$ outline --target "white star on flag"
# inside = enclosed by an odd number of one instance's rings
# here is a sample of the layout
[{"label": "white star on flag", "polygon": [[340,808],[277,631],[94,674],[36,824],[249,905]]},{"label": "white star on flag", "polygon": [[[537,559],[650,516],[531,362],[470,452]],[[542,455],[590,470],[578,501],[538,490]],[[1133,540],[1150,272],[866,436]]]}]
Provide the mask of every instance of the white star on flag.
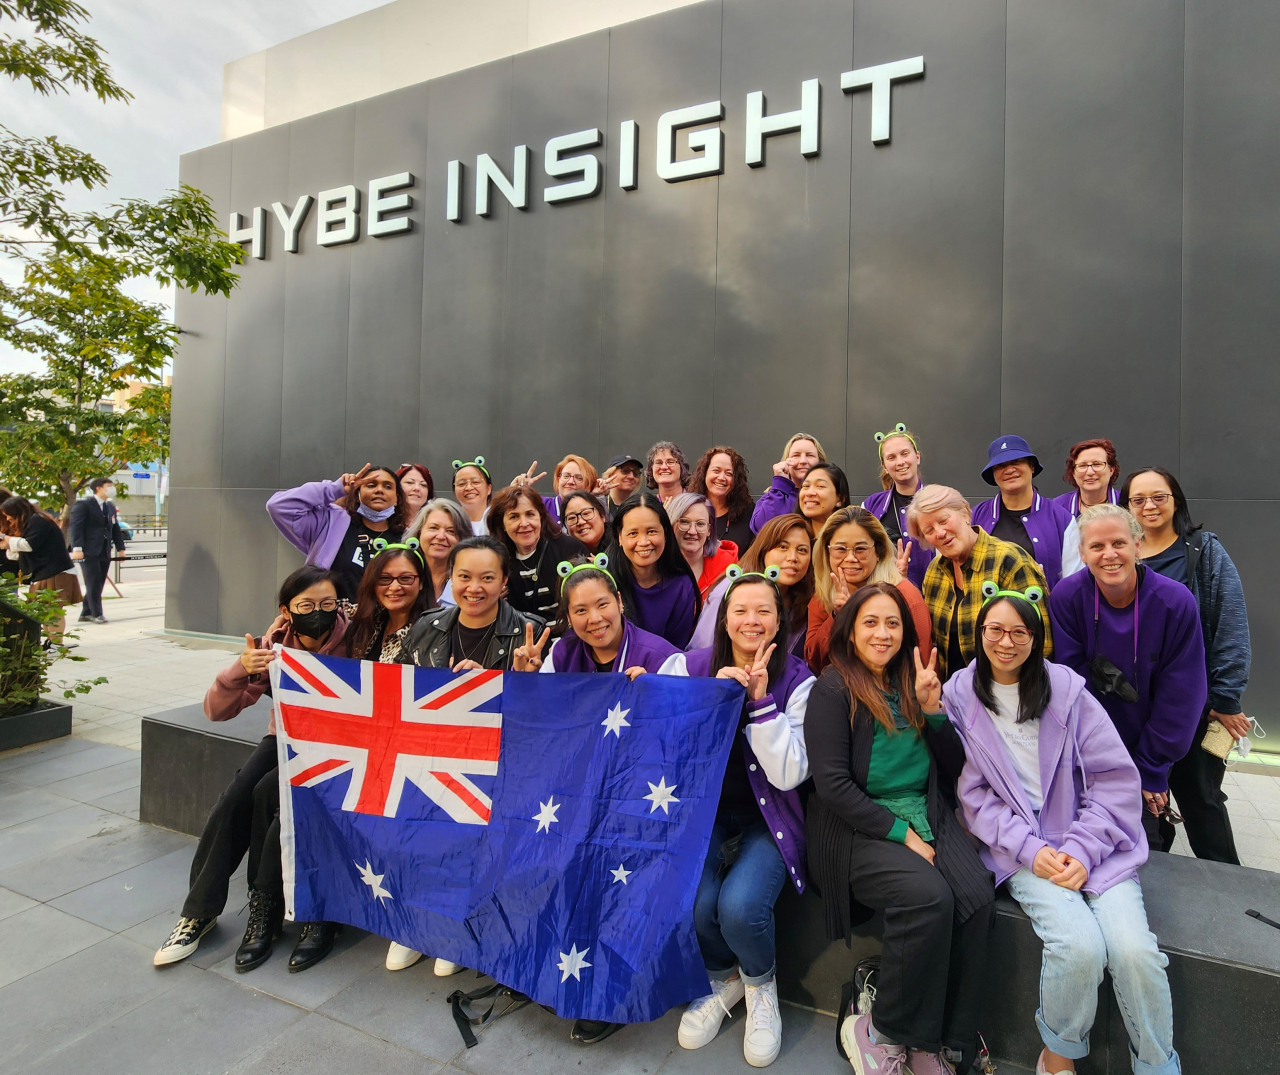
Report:
[{"label": "white star on flag", "polygon": [[669,815],[669,804],[681,801],[672,793],[678,785],[666,786],[665,781],[665,776],[660,776],[660,782],[656,785],[651,782],[647,782],[651,793],[642,797],[652,802],[650,813],[653,813],[660,805],[665,814]]},{"label": "white star on flag", "polygon": [[576,944],[572,944],[570,953],[559,952],[561,959],[557,966],[562,973],[562,984],[571,975],[580,982],[580,970],[593,966],[584,958],[590,949],[585,949],[581,952],[577,951]]},{"label": "white star on flag", "polygon": [[620,740],[620,728],[630,726],[630,722],[625,719],[629,713],[630,709],[622,709],[619,702],[609,710],[606,719],[600,723],[606,728],[604,734],[605,738],[611,731]]},{"label": "white star on flag", "polygon": [[390,892],[380,885],[385,874],[375,874],[367,858],[363,867],[358,862],[354,862],[360,873],[360,880],[370,888],[372,897],[382,901],[393,898]]},{"label": "white star on flag", "polygon": [[625,869],[625,864],[621,863],[617,869],[610,871],[614,879],[613,883],[622,882],[624,885],[628,883],[628,877],[635,871],[629,871]]},{"label": "white star on flag", "polygon": [[546,803],[540,802],[540,811],[531,818],[539,823],[536,832],[549,831],[551,823],[558,823],[556,812],[563,804],[554,804],[554,796],[550,796]]}]

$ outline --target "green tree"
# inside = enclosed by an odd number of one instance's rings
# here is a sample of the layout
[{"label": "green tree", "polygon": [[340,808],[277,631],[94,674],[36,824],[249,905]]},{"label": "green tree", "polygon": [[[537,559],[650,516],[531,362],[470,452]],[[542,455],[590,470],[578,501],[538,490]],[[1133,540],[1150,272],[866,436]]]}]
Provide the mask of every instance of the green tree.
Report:
[{"label": "green tree", "polygon": [[[52,137],[23,137],[0,124],[0,253],[16,270],[0,281],[0,340],[43,361],[41,373],[0,375],[0,484],[47,504],[61,503],[64,519],[87,481],[129,463],[149,463],[168,456],[168,390],[157,384],[146,388],[123,413],[103,410],[99,404],[132,381],[155,382],[174,353],[178,334],[164,307],[128,295],[129,284],[140,279],[228,296],[239,279],[233,269],[244,253],[219,230],[211,204],[201,192],[184,185],[153,202],[133,198],[94,212],[69,208],[67,192],[78,186],[90,191],[105,187],[109,174],[93,157]],[[0,0],[0,23],[26,32],[0,36],[0,72],[46,96],[79,88],[105,101],[127,101],[131,95],[114,81],[97,41],[82,32],[88,10],[71,0]]]}]

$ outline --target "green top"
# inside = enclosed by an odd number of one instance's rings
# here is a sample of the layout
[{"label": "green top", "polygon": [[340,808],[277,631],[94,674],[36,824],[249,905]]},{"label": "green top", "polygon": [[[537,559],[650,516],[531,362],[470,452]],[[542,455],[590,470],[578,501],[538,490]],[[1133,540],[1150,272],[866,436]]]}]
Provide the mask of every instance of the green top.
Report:
[{"label": "green top", "polygon": [[[897,691],[887,691],[883,694],[897,729],[891,732],[876,720],[865,791],[871,799],[898,817],[886,838],[904,844],[909,825],[923,840],[930,841],[934,838],[927,819],[927,793],[930,758],[929,752],[921,734],[910,726],[901,711],[901,700]],[[939,727],[947,720],[946,713],[924,714],[932,727]]]}]

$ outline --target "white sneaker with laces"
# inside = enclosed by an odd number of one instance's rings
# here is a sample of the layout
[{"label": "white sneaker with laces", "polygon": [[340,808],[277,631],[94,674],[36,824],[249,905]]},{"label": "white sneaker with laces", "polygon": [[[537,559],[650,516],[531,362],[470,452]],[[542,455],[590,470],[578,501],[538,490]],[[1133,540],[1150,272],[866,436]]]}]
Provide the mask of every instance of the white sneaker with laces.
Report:
[{"label": "white sneaker with laces", "polygon": [[682,1016],[678,1033],[678,1041],[681,1047],[691,1050],[701,1048],[715,1039],[724,1018],[745,995],[746,988],[740,974],[726,981],[711,981],[713,992],[691,1003]]},{"label": "white sneaker with laces", "polygon": [[422,953],[396,942],[390,942],[385,964],[388,971],[397,971],[406,969],[412,966],[422,958]]},{"label": "white sneaker with laces", "polygon": [[440,977],[447,977],[461,972],[466,969],[463,965],[451,962],[442,958],[437,957],[434,964],[434,975]]},{"label": "white sneaker with laces", "polygon": [[216,923],[216,917],[197,919],[182,917],[171,933],[168,939],[156,952],[153,958],[153,966],[163,966],[180,961],[190,956],[197,948],[202,937],[210,931]]},{"label": "white sneaker with laces", "polygon": [[775,978],[759,986],[747,985],[745,989],[747,1014],[744,1041],[744,1058],[752,1067],[765,1067],[773,1063],[780,1051],[782,1025]]}]

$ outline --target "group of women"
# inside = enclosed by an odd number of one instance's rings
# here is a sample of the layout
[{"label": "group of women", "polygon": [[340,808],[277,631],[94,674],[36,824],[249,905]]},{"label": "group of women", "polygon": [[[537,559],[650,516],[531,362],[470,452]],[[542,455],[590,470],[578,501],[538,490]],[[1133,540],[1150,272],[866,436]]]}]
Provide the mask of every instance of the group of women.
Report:
[{"label": "group of women", "polygon": [[[205,711],[224,720],[261,695],[272,643],[377,660],[461,669],[717,677],[741,685],[744,698],[695,903],[694,924],[713,991],[683,1012],[678,1042],[690,1050],[709,1044],[736,1003],[745,998],[744,1056],[754,1067],[770,1065],[781,1048],[773,906],[785,885],[821,892],[832,938],[882,911],[885,937],[872,1006],[842,1023],[842,1046],[859,1075],[929,1075],[969,1070],[977,1053],[987,945],[996,886],[1007,883],[1046,943],[1037,1023],[1044,1045],[1036,1071],[1067,1072],[1086,1054],[1102,969],[1111,971],[1138,1071],[1178,1072],[1165,962],[1147,925],[1136,870],[1147,858],[1142,779],[1111,718],[1078,672],[1053,662],[1047,594],[1082,564],[1080,512],[1115,502],[1135,508],[1150,569],[1181,580],[1196,595],[1208,642],[1211,718],[1242,736],[1250,723],[1238,710],[1249,658],[1237,645],[1244,607],[1238,578],[1218,540],[1192,526],[1177,479],[1159,468],[1135,472],[1117,493],[1118,463],[1109,440],[1073,446],[1065,475],[1073,491],[1052,501],[1033,486],[1041,464],[1019,436],[993,441],[983,477],[1000,491],[974,512],[956,490],[923,484],[918,440],[901,424],[876,437],[883,491],[854,506],[845,476],[809,433],[788,439],[768,491],[753,503],[743,458],[729,446],[711,447],[692,468],[677,445],[659,441],[644,460],[619,455],[601,474],[576,454],[556,465],[551,496],[536,493],[536,464],[496,491],[484,458],[453,462],[453,500],[437,499],[425,466],[375,467],[275,494],[267,506],[279,529],[309,560],[280,590],[278,620],[214,684]],[[221,911],[231,870],[250,849],[251,916],[236,969],[259,965],[280,925],[274,738],[270,734],[214,810],[192,867],[192,896],[156,963],[185,959]],[[327,951],[337,926],[308,923],[289,969],[305,969]],[[1221,772],[1190,758],[1182,787],[1220,797]],[[609,1036],[615,1024],[578,1020],[571,1035],[587,1044]],[[392,943],[387,968],[409,967],[421,954]],[[437,959],[436,974],[459,969]]]}]

